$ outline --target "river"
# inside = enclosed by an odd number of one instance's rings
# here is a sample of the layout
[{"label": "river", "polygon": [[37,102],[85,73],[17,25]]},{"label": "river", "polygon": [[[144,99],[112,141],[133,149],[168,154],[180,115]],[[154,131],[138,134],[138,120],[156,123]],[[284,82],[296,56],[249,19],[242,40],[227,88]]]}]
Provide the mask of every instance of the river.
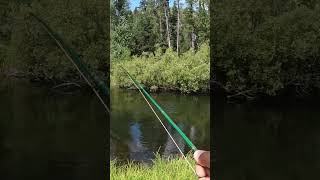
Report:
[{"label": "river", "polygon": [[62,94],[54,92],[48,88],[27,82],[29,81],[13,79],[11,80],[0,80],[0,176],[2,180],[13,179],[64,179],[68,180],[73,179],[77,180],[86,179],[103,179],[106,175],[106,147],[105,143],[108,136],[106,129],[108,119],[103,107],[94,95],[90,93],[74,92],[74,94]]},{"label": "river", "polygon": [[213,138],[215,149],[215,170],[217,178],[225,180],[296,180],[319,179],[320,161],[320,112],[319,104],[278,102],[274,104],[267,105],[249,104],[245,105],[233,104],[222,104],[217,108],[217,112],[225,112],[219,113],[219,117],[214,121]]},{"label": "river", "polygon": [[[180,154],[178,150],[168,135],[139,92],[140,91],[111,89],[111,105],[112,111],[110,127],[111,127],[111,159],[116,159],[120,161],[132,160],[138,162],[149,162],[154,158],[155,152],[165,157],[167,157]],[[209,149],[210,145],[210,95],[184,95],[176,93],[152,93],[151,95],[162,107],[198,148],[203,149]],[[182,139],[162,116],[160,117],[177,143],[184,153],[191,151]],[[159,116],[162,114],[158,112]]]},{"label": "river", "polygon": [[[178,155],[178,151],[139,93],[134,90],[128,90],[111,89],[111,96],[112,112],[110,120],[103,107],[93,93],[81,91],[76,91],[71,94],[63,94],[54,92],[48,88],[27,82],[23,80],[0,80],[0,173],[1,179],[22,179],[26,177],[37,179],[97,179],[105,177],[106,156],[124,163],[128,160],[149,163],[156,152],[164,156]],[[317,179],[320,166],[320,116],[319,105],[308,105],[281,102],[277,105],[229,104],[221,104],[219,111],[224,116],[214,121],[213,137],[215,155],[214,159],[216,175],[219,179],[268,180],[286,180]],[[199,149],[208,149],[210,138],[210,110],[210,101],[208,95],[183,95],[175,93],[153,93],[152,95],[189,137]],[[190,150],[173,129],[169,129],[185,153]],[[105,143],[109,135],[106,124],[110,122],[110,146]]]},{"label": "river", "polygon": [[[0,176],[6,179],[22,179],[26,177],[44,179],[50,178],[55,179],[85,179],[89,177],[103,176],[105,172],[106,158],[110,149],[110,158],[123,162],[130,160],[147,163],[154,158],[155,152],[165,156],[177,155],[178,151],[166,133],[141,96],[137,91],[124,91],[115,89],[111,89],[112,119],[109,119],[103,107],[93,93],[86,91],[75,91],[71,94],[58,93],[49,88],[22,80],[16,79],[0,80]],[[186,133],[198,148],[208,149],[210,145],[209,95],[203,95],[191,96],[172,93],[151,94]],[[190,150],[176,133],[169,127],[171,133],[186,154]],[[106,144],[106,140],[109,136],[107,126],[110,122],[110,146]]]}]

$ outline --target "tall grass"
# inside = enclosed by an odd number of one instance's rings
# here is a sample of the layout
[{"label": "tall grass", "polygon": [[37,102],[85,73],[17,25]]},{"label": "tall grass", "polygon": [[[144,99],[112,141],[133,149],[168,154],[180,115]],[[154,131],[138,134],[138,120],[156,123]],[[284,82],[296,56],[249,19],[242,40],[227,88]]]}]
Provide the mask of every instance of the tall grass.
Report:
[{"label": "tall grass", "polygon": [[[196,176],[187,163],[184,158],[166,159],[157,155],[152,166],[141,164],[137,164],[130,162],[125,165],[119,165],[115,160],[111,161],[110,166],[110,179],[113,180],[195,180]],[[192,165],[195,164],[193,160],[189,154],[188,159]]]}]

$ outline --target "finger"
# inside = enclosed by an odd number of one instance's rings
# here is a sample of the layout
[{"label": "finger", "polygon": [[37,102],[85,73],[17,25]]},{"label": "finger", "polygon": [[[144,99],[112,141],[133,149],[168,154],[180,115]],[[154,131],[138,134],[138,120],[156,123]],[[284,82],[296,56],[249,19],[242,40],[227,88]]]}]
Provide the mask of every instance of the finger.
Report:
[{"label": "finger", "polygon": [[207,175],[206,172],[205,168],[199,165],[196,165],[196,173],[198,177],[205,177]]},{"label": "finger", "polygon": [[198,150],[194,152],[194,159],[196,160],[197,164],[201,165],[201,166],[210,168],[210,151],[209,151]]},{"label": "finger", "polygon": [[207,174],[205,175],[210,177],[210,169],[209,168],[205,168],[206,173]]}]

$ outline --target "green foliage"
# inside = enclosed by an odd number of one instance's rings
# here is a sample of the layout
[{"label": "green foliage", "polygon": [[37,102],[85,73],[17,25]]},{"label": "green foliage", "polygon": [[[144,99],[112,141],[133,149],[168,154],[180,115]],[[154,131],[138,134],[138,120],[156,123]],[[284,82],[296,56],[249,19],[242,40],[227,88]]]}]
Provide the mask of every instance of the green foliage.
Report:
[{"label": "green foliage", "polygon": [[[126,60],[130,58],[131,54],[130,45],[133,40],[133,32],[131,32],[132,24],[132,20],[128,19],[123,16],[116,18],[115,14],[112,19],[111,30],[111,48],[110,55],[111,61],[120,60]],[[115,8],[112,4],[111,9]]]},{"label": "green foliage", "polygon": [[156,23],[156,19],[152,16],[147,16],[143,13],[139,14],[136,14],[135,18],[134,19],[133,25],[131,30],[135,30],[133,32],[133,36],[134,38],[132,39],[133,43],[128,45],[130,49],[132,49],[133,54],[137,54],[139,55],[143,53],[144,52],[151,52],[155,51],[155,46],[157,42],[158,35],[157,34]]},{"label": "green foliage", "polygon": [[222,3],[216,2],[214,6],[213,17],[212,45],[212,51],[217,62],[218,69],[223,72],[225,82],[223,82],[226,90],[231,93],[250,91],[253,96],[257,93],[261,93],[271,95],[278,95],[282,90],[294,89],[297,94],[304,95],[311,93],[315,88],[319,90],[320,84],[320,60],[320,4],[315,2],[307,6],[301,1],[277,1],[273,3],[268,0],[262,0],[256,1],[252,0],[241,3],[235,0],[230,0]]},{"label": "green foliage", "polygon": [[[181,1],[179,10],[177,5],[177,1],[174,1],[174,5],[168,8],[163,1],[144,0],[140,2],[140,7],[136,8],[133,12],[125,5],[129,3],[127,0],[119,1],[113,0],[111,4],[111,12],[112,22],[111,31],[113,51],[111,56],[115,59],[121,60],[120,57],[128,52],[132,55],[136,55],[139,56],[145,52],[150,53],[155,53],[159,46],[164,51],[169,47],[167,39],[167,33],[170,33],[170,38],[171,48],[176,52],[177,46],[178,11],[180,11],[179,15],[180,19],[179,26],[179,54],[188,51],[191,47],[192,35],[195,35],[195,50],[200,45],[206,42],[209,38],[209,22],[208,1],[194,0],[188,2],[188,8],[182,8]],[[167,7],[168,9],[168,22],[169,32],[167,32],[166,26],[166,20],[164,12]],[[196,3],[200,4],[200,8],[196,8]],[[127,51],[123,52],[124,48]]]},{"label": "green foliage", "polygon": [[5,60],[7,56],[6,54],[7,52],[7,47],[9,42],[12,29],[12,17],[11,13],[14,8],[15,8],[12,3],[9,2],[11,1],[5,1],[1,3],[0,4],[0,73],[5,70],[6,64]]},{"label": "green foliage", "polygon": [[168,49],[163,55],[160,50],[156,51],[155,55],[151,54],[146,54],[139,57],[133,56],[132,59],[113,63],[111,69],[112,81],[120,87],[133,87],[132,83],[123,70],[118,66],[120,65],[130,72],[136,79],[149,88],[155,86],[162,89],[171,90],[177,90],[186,93],[204,91],[208,91],[209,87],[210,70],[209,49],[208,43],[204,43],[195,54],[192,50],[190,50],[178,56],[172,49]]},{"label": "green foliage", "polygon": [[107,30],[107,12],[106,3],[101,0],[90,1],[80,0],[60,1],[50,0],[42,2],[33,0],[28,3],[17,3],[17,9],[12,12],[13,23],[12,28],[12,32],[8,46],[6,62],[11,65],[9,67],[18,69],[29,74],[33,77],[48,80],[67,80],[79,78],[77,71],[46,32],[33,18],[29,16],[30,11],[42,19],[69,44],[74,49],[77,51],[85,62],[95,69],[102,69],[103,72],[107,72],[108,65],[107,58],[109,51],[107,48],[108,35]]},{"label": "green foliage", "polygon": [[[208,40],[209,24],[208,1],[189,1],[189,8],[182,8],[177,5],[178,1],[174,1],[174,5],[169,7],[165,4],[170,1],[160,1],[144,0],[140,1],[140,7],[135,9],[132,13],[126,5],[129,1],[126,0],[122,1],[112,1],[111,6],[111,15],[112,19],[111,32],[111,57],[112,61],[111,74],[111,79],[112,85],[129,88],[134,87],[127,76],[119,67],[120,65],[127,69],[131,74],[146,86],[153,90],[157,89],[174,90],[186,93],[204,91],[208,91],[209,87],[209,51]],[[170,49],[167,37],[168,32],[170,35],[170,41],[171,47]],[[195,49],[191,51],[191,44],[195,44]],[[195,3],[199,3],[199,9],[195,8]],[[205,20],[201,23],[194,23],[200,20]],[[179,56],[176,51],[179,44]],[[178,30],[179,23],[179,38],[177,38]],[[168,25],[166,22],[166,14],[168,18]],[[192,40],[192,35],[196,37]],[[178,24],[178,16],[180,20]],[[204,46],[200,47],[201,43]]]},{"label": "green foliage", "polygon": [[[152,180],[156,179],[161,180],[176,179],[187,180],[191,180],[196,178],[194,172],[190,168],[185,159],[181,158],[171,159],[166,159],[157,155],[152,166],[146,166],[148,165],[130,163],[125,165],[119,165],[114,160],[110,162],[110,179],[125,180],[140,180],[142,179],[147,180]],[[187,157],[189,162],[194,164],[194,160],[190,154]]]}]

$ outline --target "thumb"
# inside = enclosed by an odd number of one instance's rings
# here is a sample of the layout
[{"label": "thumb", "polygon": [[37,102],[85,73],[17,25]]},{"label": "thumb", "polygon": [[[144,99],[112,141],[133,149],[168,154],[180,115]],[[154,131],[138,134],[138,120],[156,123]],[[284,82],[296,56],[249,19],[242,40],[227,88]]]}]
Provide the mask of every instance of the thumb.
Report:
[{"label": "thumb", "polygon": [[199,164],[201,166],[205,167],[210,168],[210,151],[196,150],[194,153],[194,158],[198,165]]}]

